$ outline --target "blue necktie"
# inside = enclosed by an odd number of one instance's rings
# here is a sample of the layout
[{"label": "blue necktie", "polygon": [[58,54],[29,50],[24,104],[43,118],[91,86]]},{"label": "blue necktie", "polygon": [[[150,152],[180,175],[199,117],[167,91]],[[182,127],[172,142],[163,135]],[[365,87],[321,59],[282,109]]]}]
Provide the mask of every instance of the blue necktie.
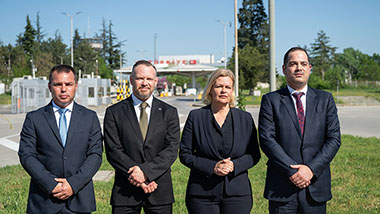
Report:
[{"label": "blue necktie", "polygon": [[59,109],[60,116],[59,121],[59,131],[63,147],[65,147],[67,134],[67,125],[65,113],[69,110],[67,109]]}]

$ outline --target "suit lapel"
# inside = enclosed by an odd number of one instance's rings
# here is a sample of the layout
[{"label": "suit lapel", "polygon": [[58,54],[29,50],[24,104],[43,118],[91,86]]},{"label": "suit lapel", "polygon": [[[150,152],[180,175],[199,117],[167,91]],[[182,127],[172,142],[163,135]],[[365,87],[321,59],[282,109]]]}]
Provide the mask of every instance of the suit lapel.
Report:
[{"label": "suit lapel", "polygon": [[241,136],[239,127],[241,127],[241,120],[240,116],[235,108],[231,108],[230,110],[232,111],[233,127],[233,142],[232,147],[228,155],[230,155],[236,147],[240,146],[241,145],[237,145],[241,142],[240,137]]},{"label": "suit lapel", "polygon": [[69,143],[70,145],[71,139],[74,135],[76,129],[78,125],[81,120],[82,116],[83,113],[81,108],[78,104],[74,102],[73,109],[71,115],[70,121],[69,128],[67,135],[66,145],[64,146],[68,146]]},{"label": "suit lapel", "polygon": [[308,87],[307,95],[306,100],[306,109],[305,128],[304,133],[305,135],[310,128],[310,130],[312,129],[311,124],[313,124],[312,121],[316,112],[316,107],[318,103],[318,98],[316,94],[312,88]]},{"label": "suit lapel", "polygon": [[43,114],[49,125],[54,134],[57,139],[57,141],[62,147],[62,143],[60,138],[59,131],[55,117],[51,101],[46,107],[45,105],[45,110]]},{"label": "suit lapel", "polygon": [[301,132],[299,123],[293,100],[292,99],[289,90],[286,88],[284,88],[279,91],[279,92],[281,96],[281,102],[285,107],[286,108],[289,115],[300,137],[301,137]]},{"label": "suit lapel", "polygon": [[[130,124],[131,122],[131,126],[134,131],[136,135],[141,140],[139,141],[143,142],[143,139],[140,128],[137,118],[136,113],[134,109],[134,105],[133,103],[132,96],[131,96],[124,101],[123,101],[125,105],[124,106],[125,115],[127,116],[127,120]],[[148,130],[149,132],[149,129]]]}]

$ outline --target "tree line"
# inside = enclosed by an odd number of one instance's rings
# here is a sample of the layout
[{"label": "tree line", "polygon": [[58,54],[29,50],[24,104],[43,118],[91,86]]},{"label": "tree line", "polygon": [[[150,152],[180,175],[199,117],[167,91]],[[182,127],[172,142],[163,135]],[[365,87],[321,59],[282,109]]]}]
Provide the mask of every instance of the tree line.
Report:
[{"label": "tree line", "polygon": [[[336,53],[337,48],[330,43],[330,39],[325,32],[322,30],[317,33],[317,38],[308,46],[303,46],[310,54],[310,62],[312,65],[312,72],[309,82],[310,86],[322,89],[334,89],[338,83],[343,87],[348,87],[348,83],[355,80],[380,81],[380,54],[374,54],[371,56],[351,47],[344,49],[342,53]],[[239,72],[239,87],[243,89],[251,89],[255,87],[258,82],[269,82],[269,20],[262,0],[243,0],[242,5],[238,13],[238,19],[240,26],[238,30]],[[228,69],[235,70],[234,52],[228,61]],[[277,71],[277,77],[283,71]]]},{"label": "tree line", "polygon": [[[4,45],[0,40],[0,80],[8,86],[15,77],[21,77],[25,75],[31,75],[32,67],[37,68],[37,76],[46,76],[53,65],[58,64],[70,64],[70,47],[64,44],[58,29],[55,33],[54,37],[45,39],[46,35],[41,25],[38,12],[35,26],[32,25],[28,15],[26,17],[26,25],[23,33],[17,34],[16,45]],[[310,86],[323,89],[334,89],[338,83],[343,87],[348,86],[351,81],[361,80],[380,81],[380,55],[375,53],[371,56],[351,47],[343,49],[343,53],[336,53],[337,48],[330,43],[330,39],[322,29],[314,41],[308,45],[302,46],[310,53],[310,61],[313,67],[309,82]],[[239,88],[244,89],[253,89],[258,82],[269,82],[269,20],[262,0],[243,0],[238,13],[239,28],[238,33],[239,68]],[[112,29],[112,21],[107,21],[103,18],[101,29],[96,35],[101,41],[103,48],[98,50],[91,48],[89,41],[82,37],[76,28],[74,35],[74,68],[88,74],[93,73],[98,74],[103,78],[113,78],[113,69],[119,68],[124,54],[121,50],[123,42],[118,40]],[[168,75],[168,80],[179,85],[192,82],[189,77]],[[234,53],[228,59],[228,68],[234,71],[235,67]],[[199,78],[203,86],[207,79]],[[281,71],[277,71],[277,76],[282,79],[280,75]]]},{"label": "tree line", "polygon": [[[23,32],[17,35],[15,46],[11,44],[4,44],[0,40],[0,81],[6,84],[7,89],[14,78],[26,75],[32,75],[33,66],[37,71],[35,76],[47,76],[51,68],[57,64],[71,64],[70,46],[63,43],[62,37],[57,29],[53,37],[46,38],[46,34],[43,30],[40,20],[39,12],[37,13],[35,25],[32,24],[28,14],[26,17],[26,24]],[[73,40],[74,58],[74,67],[78,72],[79,68],[83,73],[88,74],[94,73],[99,75],[103,78],[113,78],[113,69],[118,69],[123,60],[124,53],[121,51],[122,41],[118,41],[118,39],[113,31],[113,26],[112,21],[108,21],[103,18],[101,29],[94,37],[99,40],[103,47],[100,49],[95,49],[91,47],[90,42],[84,35],[80,36],[78,29],[75,29]]]}]

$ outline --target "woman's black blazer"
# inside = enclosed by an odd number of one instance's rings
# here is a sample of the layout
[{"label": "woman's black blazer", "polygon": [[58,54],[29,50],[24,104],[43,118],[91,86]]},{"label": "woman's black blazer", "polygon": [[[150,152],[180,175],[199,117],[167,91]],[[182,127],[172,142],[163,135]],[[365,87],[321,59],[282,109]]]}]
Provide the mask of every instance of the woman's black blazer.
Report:
[{"label": "woman's black blazer", "polygon": [[184,128],[180,145],[180,150],[179,154],[180,160],[183,164],[191,169],[187,189],[187,195],[204,196],[217,196],[221,194],[223,190],[223,184],[226,195],[231,196],[251,195],[251,188],[247,170],[257,164],[261,156],[258,145],[256,128],[251,114],[236,108],[231,108],[233,121],[233,129],[234,136],[233,145],[229,155],[234,164],[234,171],[228,175],[223,177],[215,175],[213,172],[214,167],[217,162],[223,159],[219,153],[217,147],[213,141],[211,123],[212,117],[210,105],[205,107],[191,111],[188,117]]}]

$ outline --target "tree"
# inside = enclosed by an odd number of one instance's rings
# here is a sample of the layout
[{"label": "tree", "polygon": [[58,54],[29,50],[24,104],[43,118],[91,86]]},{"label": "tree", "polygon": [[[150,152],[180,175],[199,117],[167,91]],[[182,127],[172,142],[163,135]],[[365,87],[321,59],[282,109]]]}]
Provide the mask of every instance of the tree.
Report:
[{"label": "tree", "polygon": [[60,32],[56,31],[54,37],[55,38],[48,38],[47,41],[42,42],[41,46],[41,50],[44,52],[50,52],[52,55],[52,59],[54,64],[62,64],[66,63],[69,64],[70,60],[69,55],[67,49],[67,45],[63,43],[63,41],[62,36],[58,33]]},{"label": "tree", "polygon": [[191,82],[191,78],[187,76],[176,74],[171,74],[173,75],[168,75],[166,76],[168,81],[173,84],[174,83],[177,85],[175,86],[179,86],[183,87],[185,83],[188,84],[192,83]]},{"label": "tree", "polygon": [[74,36],[74,67],[77,69],[81,69],[84,75],[85,74],[91,74],[93,71],[96,75],[96,67],[97,52],[92,48],[87,40],[83,40],[80,36],[78,31],[76,28]]},{"label": "tree", "polygon": [[109,22],[108,30],[108,34],[107,39],[108,39],[107,56],[106,58],[108,62],[108,64],[111,69],[115,69],[120,68],[120,56],[121,52],[120,47],[121,49],[121,44],[120,42],[116,42],[117,40],[117,38],[112,30],[112,25],[113,27],[112,21]]},{"label": "tree", "polygon": [[267,39],[268,35],[265,35],[266,28],[268,28],[267,21],[268,20],[262,0],[243,0],[242,4],[242,8],[239,9],[238,19],[240,26],[238,30],[238,47],[241,48],[245,47],[248,43],[252,47],[261,47],[266,46],[262,43]]},{"label": "tree", "polygon": [[324,31],[321,30],[317,35],[317,38],[316,38],[314,43],[311,43],[310,59],[311,63],[313,66],[313,73],[318,73],[322,80],[326,79],[325,78],[325,72],[332,66],[333,60],[334,55],[337,48],[330,45],[329,42],[330,42],[329,38]]},{"label": "tree", "polygon": [[[268,44],[269,38],[269,29],[268,20],[262,0],[243,0],[242,4],[242,8],[239,9],[238,19],[239,19],[240,26],[238,30],[239,63],[239,82],[243,88],[250,89],[251,94],[254,87],[258,81],[269,81],[269,48]],[[228,67],[234,71],[234,52],[232,56],[229,60]]]},{"label": "tree", "polygon": [[[252,47],[248,44],[243,48],[239,50],[239,83],[242,89],[250,89],[250,93],[253,93],[253,86],[256,86],[257,82],[269,79],[269,72],[261,72],[267,70],[267,63],[265,59],[267,57],[261,53],[257,47]],[[235,67],[235,60],[234,55],[230,58],[228,67],[232,69]]]},{"label": "tree", "polygon": [[30,22],[29,16],[27,15],[25,30],[23,35],[21,39],[21,44],[23,48],[25,53],[30,56],[33,54],[33,50],[35,42],[36,31]]},{"label": "tree", "polygon": [[106,21],[104,17],[103,16],[102,23],[102,29],[100,31],[100,36],[98,35],[96,35],[96,37],[101,38],[103,46],[103,47],[100,51],[100,56],[104,59],[106,59],[107,55],[108,45],[107,34],[107,30]]},{"label": "tree", "polygon": [[41,44],[44,37],[45,37],[45,33],[42,31],[42,27],[40,23],[40,19],[39,12],[37,12],[36,25],[36,40],[38,44]]}]

